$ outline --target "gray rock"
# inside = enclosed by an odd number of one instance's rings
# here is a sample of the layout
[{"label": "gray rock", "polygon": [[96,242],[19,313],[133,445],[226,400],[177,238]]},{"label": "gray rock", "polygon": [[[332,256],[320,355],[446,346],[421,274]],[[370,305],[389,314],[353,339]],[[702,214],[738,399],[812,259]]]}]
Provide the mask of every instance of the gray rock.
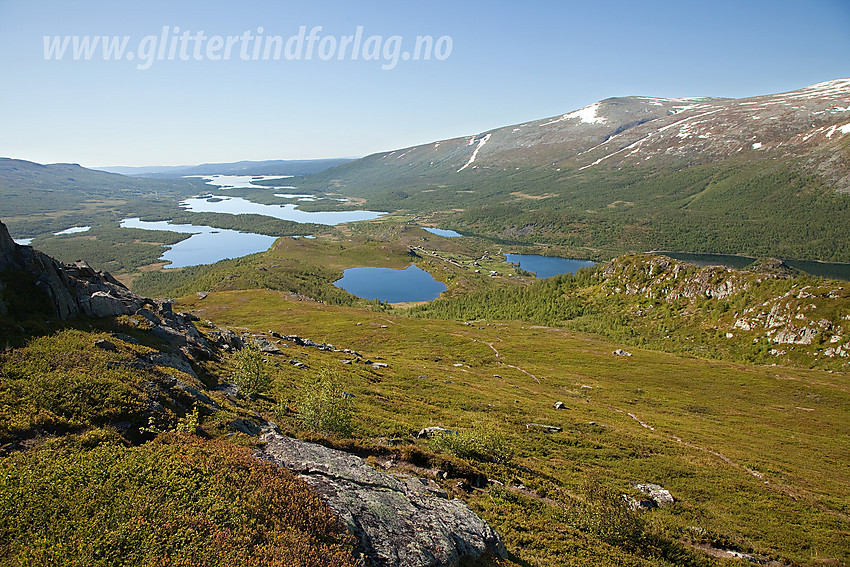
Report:
[{"label": "gray rock", "polygon": [[217,391],[222,392],[226,395],[230,397],[235,397],[238,395],[239,389],[237,385],[232,383],[220,383],[216,390]]},{"label": "gray rock", "polygon": [[209,331],[208,336],[215,341],[216,344],[221,348],[227,347],[234,350],[238,350],[244,347],[244,341],[233,331],[229,329],[221,329],[219,330]]},{"label": "gray rock", "polygon": [[267,339],[263,337],[253,339],[254,344],[261,352],[271,354],[277,354],[281,353],[281,349],[273,343],[272,343]]},{"label": "gray rock", "polygon": [[628,352],[621,349],[616,349],[613,353],[614,355],[621,356],[630,357],[633,355],[632,354]]},{"label": "gray rock", "polygon": [[188,340],[186,334],[179,329],[163,325],[154,325],[150,331],[151,335],[166,342],[171,346],[176,347],[188,346]]},{"label": "gray rock", "polygon": [[542,431],[546,433],[555,433],[563,431],[561,427],[541,424],[533,423],[527,423],[526,426],[527,430],[532,430],[534,429]]},{"label": "gray rock", "polygon": [[563,409],[566,407],[564,403],[559,401],[558,401],[553,404],[554,409],[559,409],[557,410]]},{"label": "gray rock", "polygon": [[140,344],[138,340],[129,335],[121,333],[112,333],[112,336],[117,339],[129,344],[138,345]]},{"label": "gray rock", "polygon": [[144,318],[154,325],[158,325],[162,323],[162,320],[152,311],[147,307],[137,310],[135,314]]},{"label": "gray rock", "polygon": [[244,418],[240,418],[234,420],[229,423],[229,426],[236,431],[243,433],[249,436],[254,436],[261,433],[261,427],[252,421]]},{"label": "gray rock", "polygon": [[105,317],[129,314],[129,311],[121,300],[104,291],[96,291],[90,297],[88,302],[82,302],[83,311],[88,315],[95,317]]},{"label": "gray rock", "polygon": [[665,507],[674,504],[674,499],[671,493],[667,490],[656,484],[635,484],[633,487],[648,495],[654,504],[659,507]]},{"label": "gray rock", "polygon": [[423,439],[427,439],[436,433],[449,434],[455,434],[456,432],[452,430],[437,426],[430,426],[432,427],[427,427],[420,430],[417,435],[417,438]]},{"label": "gray rock", "polygon": [[359,548],[370,564],[379,567],[449,567],[489,552],[499,557],[507,557],[507,551],[499,535],[460,500],[450,500],[430,492],[427,485],[417,478],[400,479],[378,471],[357,456],[318,445],[281,436],[270,430],[261,436],[261,441],[266,443],[262,450],[263,457],[296,473],[317,491],[332,510],[337,513],[357,540]]},{"label": "gray rock", "polygon": [[103,350],[110,352],[116,352],[117,348],[115,344],[110,341],[102,339],[99,339],[94,342],[94,346]]},{"label": "gray rock", "polygon": [[172,375],[168,375],[162,379],[163,385],[174,390],[182,396],[188,397],[189,402],[188,407],[198,404],[202,404],[212,411],[216,411],[220,408],[218,404],[204,393],[192,386],[186,383]]},{"label": "gray rock", "polygon": [[637,499],[628,495],[624,494],[622,496],[623,500],[628,508],[635,511],[652,509],[657,507],[657,504],[651,499]]},{"label": "gray rock", "polygon": [[147,356],[147,361],[154,365],[171,368],[183,372],[197,379],[197,376],[188,359],[181,353],[172,353],[158,353]]}]

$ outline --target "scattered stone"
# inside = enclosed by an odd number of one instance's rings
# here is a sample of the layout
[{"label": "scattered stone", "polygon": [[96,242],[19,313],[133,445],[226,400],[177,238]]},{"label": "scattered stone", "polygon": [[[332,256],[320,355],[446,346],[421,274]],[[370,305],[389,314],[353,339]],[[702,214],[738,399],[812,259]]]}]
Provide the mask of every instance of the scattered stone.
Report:
[{"label": "scattered stone", "polygon": [[613,352],[614,355],[621,356],[630,357],[633,355],[632,354],[622,349],[617,349]]},{"label": "scattered stone", "polygon": [[343,398],[346,399],[354,398],[355,396],[355,395],[348,392],[343,392],[342,395]]},{"label": "scattered stone", "polygon": [[218,404],[203,392],[189,384],[172,375],[167,375],[163,380],[163,385],[176,391],[188,398],[188,402],[184,404],[187,410],[198,403],[206,407],[211,411],[216,411],[220,408]]},{"label": "scattered stone", "polygon": [[235,397],[238,395],[239,389],[237,385],[232,383],[220,383],[218,387],[214,390],[221,392],[230,397]]},{"label": "scattered stone", "polygon": [[417,438],[424,439],[430,438],[433,434],[438,433],[452,435],[457,433],[453,430],[437,426],[430,426],[432,427],[427,427],[420,430],[417,435]]},{"label": "scattered stone", "polygon": [[108,352],[116,352],[117,348],[115,344],[110,341],[102,339],[99,339],[94,342],[94,346]]},{"label": "scattered stone", "polygon": [[633,484],[634,488],[648,495],[656,507],[665,507],[674,504],[674,499],[671,493],[667,490],[656,484]]},{"label": "scattered stone", "polygon": [[623,494],[622,497],[626,504],[628,508],[635,511],[642,510],[646,510],[651,509],[657,507],[656,503],[651,499],[640,499],[640,500],[625,494]]},{"label": "scattered stone", "polygon": [[372,364],[372,367],[375,369],[386,368],[388,367],[388,364],[384,363],[376,362]]},{"label": "scattered stone", "polygon": [[554,409],[558,410],[563,409],[566,407],[564,403],[559,401],[558,401],[553,404]]},{"label": "scattered stone", "polygon": [[279,354],[283,351],[276,345],[264,338],[259,338],[254,340],[255,345],[258,347],[261,352],[269,354]]},{"label": "scattered stone", "polygon": [[199,300],[203,300],[207,298],[208,297],[208,293],[204,292],[197,292],[197,294],[196,294]]},{"label": "scattered stone", "polygon": [[126,334],[120,333],[112,333],[112,336],[117,339],[129,344],[138,345],[140,344],[138,340],[131,336]]},{"label": "scattered stone", "polygon": [[563,431],[562,427],[534,423],[527,423],[526,426],[527,430],[537,429],[546,433],[555,433]]}]

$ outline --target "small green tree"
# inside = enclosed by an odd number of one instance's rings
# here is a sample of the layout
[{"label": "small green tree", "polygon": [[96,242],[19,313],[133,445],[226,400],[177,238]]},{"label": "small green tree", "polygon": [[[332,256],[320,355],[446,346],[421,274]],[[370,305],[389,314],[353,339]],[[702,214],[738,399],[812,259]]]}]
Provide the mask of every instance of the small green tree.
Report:
[{"label": "small green tree", "polygon": [[266,369],[266,363],[263,354],[257,346],[248,345],[231,355],[232,375],[233,382],[238,386],[240,392],[246,394],[263,393],[271,387],[271,378]]},{"label": "small green tree", "polygon": [[482,424],[478,423],[471,430],[448,433],[437,432],[430,438],[429,445],[433,450],[453,454],[462,458],[497,463],[510,463],[514,454],[507,438],[491,424]]},{"label": "small green tree", "polygon": [[353,429],[351,410],[349,404],[349,398],[343,390],[341,382],[337,372],[330,369],[323,369],[315,376],[309,379],[301,389],[298,401],[299,418],[306,429],[320,433],[331,433],[343,436],[350,435]]}]

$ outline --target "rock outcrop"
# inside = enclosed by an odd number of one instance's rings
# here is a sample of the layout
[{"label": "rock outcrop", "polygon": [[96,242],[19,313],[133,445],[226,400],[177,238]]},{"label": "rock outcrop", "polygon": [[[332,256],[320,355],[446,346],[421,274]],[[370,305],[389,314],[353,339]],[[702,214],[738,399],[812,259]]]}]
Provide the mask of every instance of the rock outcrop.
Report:
[{"label": "rock outcrop", "polygon": [[[723,300],[749,293],[751,297],[746,307],[735,313],[730,323],[728,315],[721,315],[715,320],[721,325],[729,324],[726,339],[740,338],[748,341],[805,347],[811,357],[830,358],[850,358],[850,289],[843,283],[809,278],[793,279],[786,274],[761,273],[714,266],[701,268],[664,256],[634,255],[615,258],[601,269],[604,292],[609,295],[626,294],[664,302],[696,305],[707,300]],[[769,354],[777,357],[787,354],[786,350],[772,349]],[[786,292],[778,293],[784,287]]]},{"label": "rock outcrop", "polygon": [[368,564],[378,567],[428,567],[453,566],[465,559],[473,559],[487,553],[500,557],[508,555],[498,534],[461,501],[445,499],[445,494],[429,488],[427,483],[419,478],[390,476],[371,467],[360,457],[318,445],[282,436],[268,429],[260,438],[266,443],[262,450],[263,457],[296,473],[315,489],[355,536]]},{"label": "rock outcrop", "polygon": [[209,346],[193,324],[193,316],[174,312],[169,300],[153,300],[134,293],[106,272],[95,270],[84,262],[66,265],[31,247],[16,244],[11,237],[6,226],[0,221],[0,315],[8,311],[1,292],[6,286],[4,279],[16,272],[26,274],[33,279],[35,288],[31,292],[46,296],[53,311],[53,316],[63,320],[70,320],[81,316],[100,317],[127,315],[149,328],[151,333],[176,349],[184,349],[194,356],[209,357],[213,355]]}]

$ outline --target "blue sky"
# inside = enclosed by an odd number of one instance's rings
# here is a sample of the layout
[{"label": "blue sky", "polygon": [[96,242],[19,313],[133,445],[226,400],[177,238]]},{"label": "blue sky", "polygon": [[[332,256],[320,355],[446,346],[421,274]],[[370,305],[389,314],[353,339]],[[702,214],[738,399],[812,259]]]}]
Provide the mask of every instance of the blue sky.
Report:
[{"label": "blue sky", "polygon": [[[87,166],[126,165],[171,165],[221,161],[349,157],[480,132],[499,126],[565,113],[603,98],[628,95],[741,97],[791,90],[830,79],[850,77],[850,4],[849,0],[769,1],[497,1],[289,1],[165,2],[0,0],[0,155],[45,163],[74,162]],[[252,58],[254,43],[245,41],[247,61],[240,56],[241,43],[235,43],[228,61],[215,48],[207,53],[212,36],[278,35],[286,42],[302,27],[321,26],[308,61],[304,37],[300,59],[261,58],[265,44],[261,42],[258,61]],[[90,60],[73,60],[69,49],[62,60],[45,60],[43,36],[129,36],[126,51],[134,51],[134,59],[104,60],[100,46]],[[176,34],[204,32],[204,39],[184,40],[187,60],[181,60],[178,40],[174,60],[153,58],[144,70],[142,41],[161,43],[162,28],[167,27],[166,46]],[[340,37],[354,35],[362,25],[362,37],[380,36],[378,59],[351,59],[350,50],[339,60]],[[426,61],[401,60],[403,51],[410,53],[417,36],[450,37],[451,49]],[[318,45],[324,39],[325,59],[319,59]],[[400,36],[400,46],[389,42],[390,36]]]}]

